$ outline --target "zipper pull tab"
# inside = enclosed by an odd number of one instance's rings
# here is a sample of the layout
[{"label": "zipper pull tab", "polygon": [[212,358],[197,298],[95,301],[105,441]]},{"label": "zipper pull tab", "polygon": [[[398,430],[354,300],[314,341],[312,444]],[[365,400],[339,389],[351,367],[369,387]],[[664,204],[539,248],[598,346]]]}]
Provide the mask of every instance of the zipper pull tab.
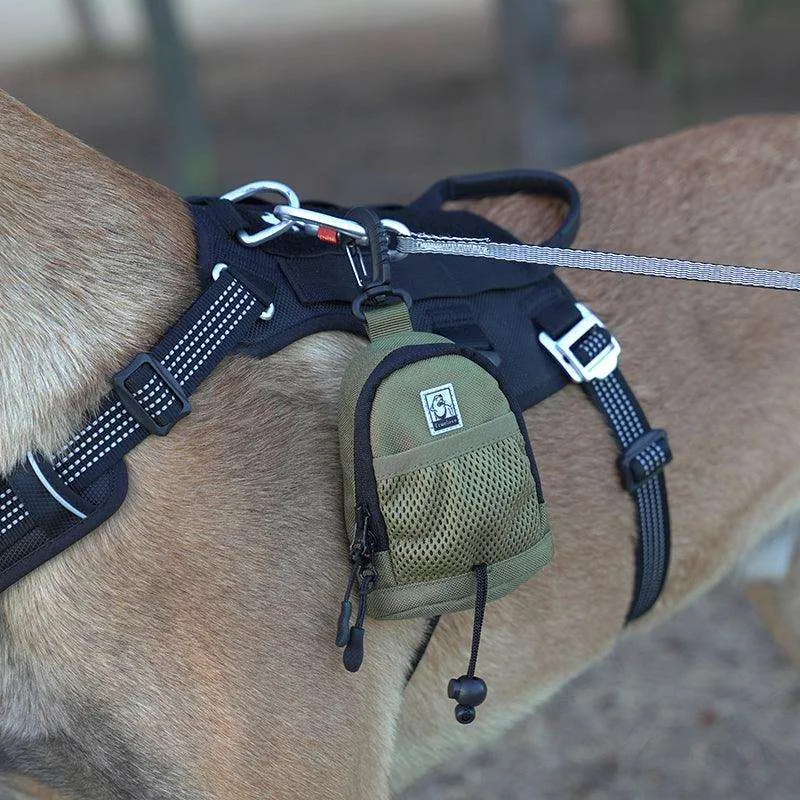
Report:
[{"label": "zipper pull tab", "polygon": [[359,670],[363,662],[364,652],[364,638],[365,634],[364,623],[366,612],[366,599],[369,588],[377,577],[371,569],[360,570],[359,602],[358,613],[355,625],[351,627],[347,644],[343,654],[343,662],[346,669],[351,672],[355,672]]},{"label": "zipper pull tab", "polygon": [[349,555],[351,566],[348,583],[340,607],[340,612],[337,625],[336,647],[347,647],[351,637],[350,624],[352,613],[352,604],[350,597],[354,586],[358,579],[360,585],[362,573],[371,560],[371,554],[368,550],[367,539],[367,532],[369,524],[369,512],[363,507],[359,506],[357,510],[357,517],[350,546]]},{"label": "zipper pull tab", "polygon": [[357,575],[359,568],[358,563],[354,563],[351,569],[349,579],[340,608],[340,612],[337,625],[336,646],[341,648],[347,645],[349,638],[349,634],[350,622],[352,614],[352,605],[350,597]]}]

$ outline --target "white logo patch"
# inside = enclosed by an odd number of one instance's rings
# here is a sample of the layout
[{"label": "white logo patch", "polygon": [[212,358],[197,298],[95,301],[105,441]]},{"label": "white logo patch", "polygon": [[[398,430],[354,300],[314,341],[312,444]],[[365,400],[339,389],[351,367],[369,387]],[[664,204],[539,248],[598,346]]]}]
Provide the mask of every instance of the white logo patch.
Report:
[{"label": "white logo patch", "polygon": [[430,433],[435,436],[445,432],[463,427],[463,423],[452,383],[451,383],[421,391],[420,396]]}]

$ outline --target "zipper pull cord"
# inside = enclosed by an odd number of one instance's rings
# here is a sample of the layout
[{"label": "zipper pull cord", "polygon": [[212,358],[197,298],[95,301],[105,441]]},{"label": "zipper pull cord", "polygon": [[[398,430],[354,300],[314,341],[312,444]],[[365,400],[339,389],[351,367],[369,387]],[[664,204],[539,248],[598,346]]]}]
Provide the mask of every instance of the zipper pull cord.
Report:
[{"label": "zipper pull cord", "polygon": [[364,656],[364,623],[366,612],[366,599],[369,588],[376,578],[374,572],[362,572],[360,577],[358,613],[356,623],[350,630],[347,645],[343,654],[343,662],[346,669],[350,672],[357,672],[362,664]]},{"label": "zipper pull cord", "polygon": [[487,687],[485,682],[474,674],[476,668],[488,591],[488,571],[486,563],[474,566],[476,581],[476,599],[470,659],[466,674],[450,680],[448,684],[448,697],[457,701],[457,705],[455,709],[455,719],[462,724],[468,724],[475,720],[476,714],[475,707],[479,705],[487,698]]},{"label": "zipper pull cord", "polygon": [[356,578],[359,568],[359,564],[355,561],[351,568],[348,582],[341,605],[340,615],[338,619],[336,641],[336,646],[341,648],[347,645],[349,638],[350,623],[352,612],[352,604],[350,597]]},{"label": "zipper pull cord", "polygon": [[340,608],[340,612],[337,625],[336,647],[345,647],[348,643],[350,636],[350,622],[352,614],[352,604],[350,597],[357,578],[367,556],[367,527],[369,523],[369,514],[359,507],[358,512],[359,517],[355,527],[349,552],[351,564],[349,578]]}]

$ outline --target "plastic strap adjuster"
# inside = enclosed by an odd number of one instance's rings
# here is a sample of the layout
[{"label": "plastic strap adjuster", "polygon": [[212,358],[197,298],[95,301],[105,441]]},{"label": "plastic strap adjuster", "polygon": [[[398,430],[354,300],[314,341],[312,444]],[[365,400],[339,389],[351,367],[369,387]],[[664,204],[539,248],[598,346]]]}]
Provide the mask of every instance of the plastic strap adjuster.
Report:
[{"label": "plastic strap adjuster", "polygon": [[[575,307],[581,318],[571,328],[558,338],[552,338],[544,329],[539,334],[539,340],[542,345],[562,367],[575,383],[584,383],[605,378],[617,369],[621,348],[615,337],[608,332],[603,322],[582,303],[575,303]],[[582,362],[575,350],[582,340],[595,329],[606,331],[607,336],[586,364]]]},{"label": "plastic strap adjuster", "polygon": [[619,467],[624,487],[628,492],[634,492],[645,483],[660,473],[672,460],[672,454],[668,441],[666,432],[662,429],[653,429],[646,433],[634,442],[624,451],[619,460]]},{"label": "plastic strap adjuster", "polygon": [[[132,417],[144,428],[152,434],[160,436],[165,436],[179,420],[188,415],[191,410],[191,406],[187,395],[178,381],[161,362],[156,359],[149,353],[141,353],[135,357],[129,365],[113,377],[113,383],[117,396]],[[138,369],[148,366],[169,391],[177,402],[179,407],[177,413],[170,409],[170,419],[164,424],[159,423],[137,398],[135,394],[126,386],[126,382]]]}]

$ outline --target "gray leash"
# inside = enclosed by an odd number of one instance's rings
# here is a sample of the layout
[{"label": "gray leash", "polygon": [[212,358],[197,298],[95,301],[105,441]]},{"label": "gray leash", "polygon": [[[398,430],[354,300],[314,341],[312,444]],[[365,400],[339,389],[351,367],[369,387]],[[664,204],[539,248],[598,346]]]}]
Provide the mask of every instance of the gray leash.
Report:
[{"label": "gray leash", "polygon": [[[383,223],[393,235],[395,246],[389,251],[392,260],[411,254],[433,254],[488,258],[503,261],[569,268],[632,274],[787,290],[800,290],[800,274],[780,270],[715,264],[683,260],[521,244],[497,243],[482,239],[438,236],[412,232],[404,225],[394,220],[384,218]],[[350,242],[363,246],[368,243],[364,227],[351,220],[300,207],[299,197],[289,186],[273,181],[261,181],[246,185],[224,195],[222,199],[237,201],[262,192],[277,193],[287,201],[261,216],[267,227],[253,235],[241,230],[238,235],[243,244],[254,246],[281,235],[288,230],[302,230],[309,235],[320,236],[324,230],[333,235],[322,239],[334,243]],[[361,286],[364,279],[353,260],[350,248],[346,247],[356,279]]]},{"label": "gray leash", "polygon": [[[438,236],[411,232],[404,224],[385,218],[382,223],[393,234],[395,246],[389,251],[392,260],[411,254],[433,254],[488,258],[503,261],[579,269],[623,273],[787,290],[800,290],[800,274],[779,270],[715,264],[683,260],[521,244],[497,243],[482,239]],[[280,194],[287,201],[261,216],[267,226],[255,234],[239,231],[239,237],[243,244],[254,246],[281,235],[289,229],[302,230],[310,235],[319,236],[324,229],[334,236],[323,240],[337,243],[350,242],[363,246],[368,244],[364,227],[351,220],[300,207],[299,197],[290,187],[274,181],[259,181],[225,194],[222,199],[237,201],[265,191]],[[359,272],[348,245],[347,252],[357,281],[361,286],[364,278]]]},{"label": "gray leash", "polygon": [[490,258],[496,260],[571,268],[643,275],[788,290],[800,290],[800,274],[779,270],[714,264],[682,260],[520,244],[496,243],[489,240],[440,236],[413,233],[396,235],[396,252],[403,254],[435,254]]}]

